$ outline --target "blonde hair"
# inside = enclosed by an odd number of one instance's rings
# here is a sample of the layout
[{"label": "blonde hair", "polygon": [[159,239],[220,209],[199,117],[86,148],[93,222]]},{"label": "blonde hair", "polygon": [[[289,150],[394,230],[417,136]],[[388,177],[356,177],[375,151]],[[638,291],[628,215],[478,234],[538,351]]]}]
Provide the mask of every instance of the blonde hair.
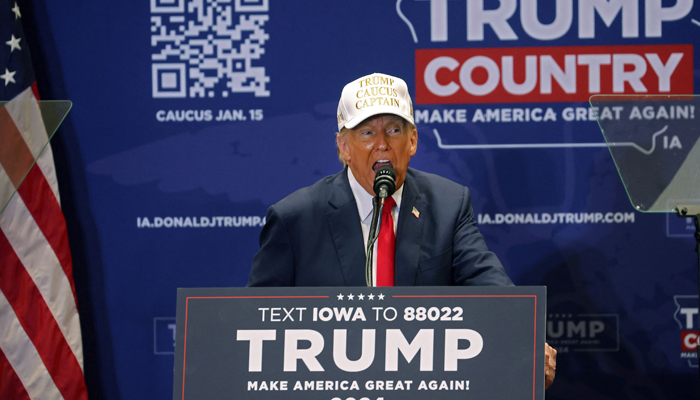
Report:
[{"label": "blonde hair", "polygon": [[336,133],[336,143],[337,155],[340,162],[344,169],[347,165],[347,164],[343,157],[337,142],[339,138],[343,137],[347,132],[347,128],[343,127],[340,131]]}]

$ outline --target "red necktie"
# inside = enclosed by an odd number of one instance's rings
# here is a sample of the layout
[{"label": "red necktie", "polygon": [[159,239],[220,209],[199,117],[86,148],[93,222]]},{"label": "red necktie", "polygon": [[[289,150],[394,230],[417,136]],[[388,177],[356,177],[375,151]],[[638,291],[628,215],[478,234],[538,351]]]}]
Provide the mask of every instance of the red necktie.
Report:
[{"label": "red necktie", "polygon": [[394,286],[394,270],[395,244],[396,240],[394,230],[394,224],[391,211],[396,202],[391,196],[385,199],[382,213],[381,222],[381,227],[377,242],[377,286]]}]

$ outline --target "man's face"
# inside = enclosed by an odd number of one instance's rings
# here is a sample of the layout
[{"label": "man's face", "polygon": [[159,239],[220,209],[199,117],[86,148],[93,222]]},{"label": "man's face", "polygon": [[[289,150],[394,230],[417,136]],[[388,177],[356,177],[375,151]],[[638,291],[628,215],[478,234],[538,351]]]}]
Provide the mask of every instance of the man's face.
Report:
[{"label": "man's face", "polygon": [[373,188],[376,169],[384,165],[391,165],[396,171],[396,189],[400,188],[405,179],[410,158],[416,153],[417,145],[417,131],[408,123],[400,117],[389,114],[382,114],[367,119],[353,129],[347,129],[345,134],[337,136],[337,144],[343,158],[351,169],[356,179],[368,193],[375,195]]}]

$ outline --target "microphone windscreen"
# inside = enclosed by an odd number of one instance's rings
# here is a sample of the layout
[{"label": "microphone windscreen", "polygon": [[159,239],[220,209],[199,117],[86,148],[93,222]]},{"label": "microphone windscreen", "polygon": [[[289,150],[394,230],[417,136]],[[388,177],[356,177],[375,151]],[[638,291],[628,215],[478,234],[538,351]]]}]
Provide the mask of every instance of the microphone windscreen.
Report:
[{"label": "microphone windscreen", "polygon": [[385,165],[377,169],[376,173],[373,187],[375,194],[379,194],[380,187],[385,186],[390,197],[395,191],[395,186],[396,176],[394,168],[390,165]]}]

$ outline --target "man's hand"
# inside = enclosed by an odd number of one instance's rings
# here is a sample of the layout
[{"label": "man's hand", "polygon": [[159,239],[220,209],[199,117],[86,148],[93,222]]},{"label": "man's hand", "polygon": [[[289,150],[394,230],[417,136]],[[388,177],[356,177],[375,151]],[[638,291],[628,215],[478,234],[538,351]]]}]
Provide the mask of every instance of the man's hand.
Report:
[{"label": "man's hand", "polygon": [[556,367],[556,361],[557,351],[546,343],[545,344],[545,390],[553,383],[555,377]]}]

